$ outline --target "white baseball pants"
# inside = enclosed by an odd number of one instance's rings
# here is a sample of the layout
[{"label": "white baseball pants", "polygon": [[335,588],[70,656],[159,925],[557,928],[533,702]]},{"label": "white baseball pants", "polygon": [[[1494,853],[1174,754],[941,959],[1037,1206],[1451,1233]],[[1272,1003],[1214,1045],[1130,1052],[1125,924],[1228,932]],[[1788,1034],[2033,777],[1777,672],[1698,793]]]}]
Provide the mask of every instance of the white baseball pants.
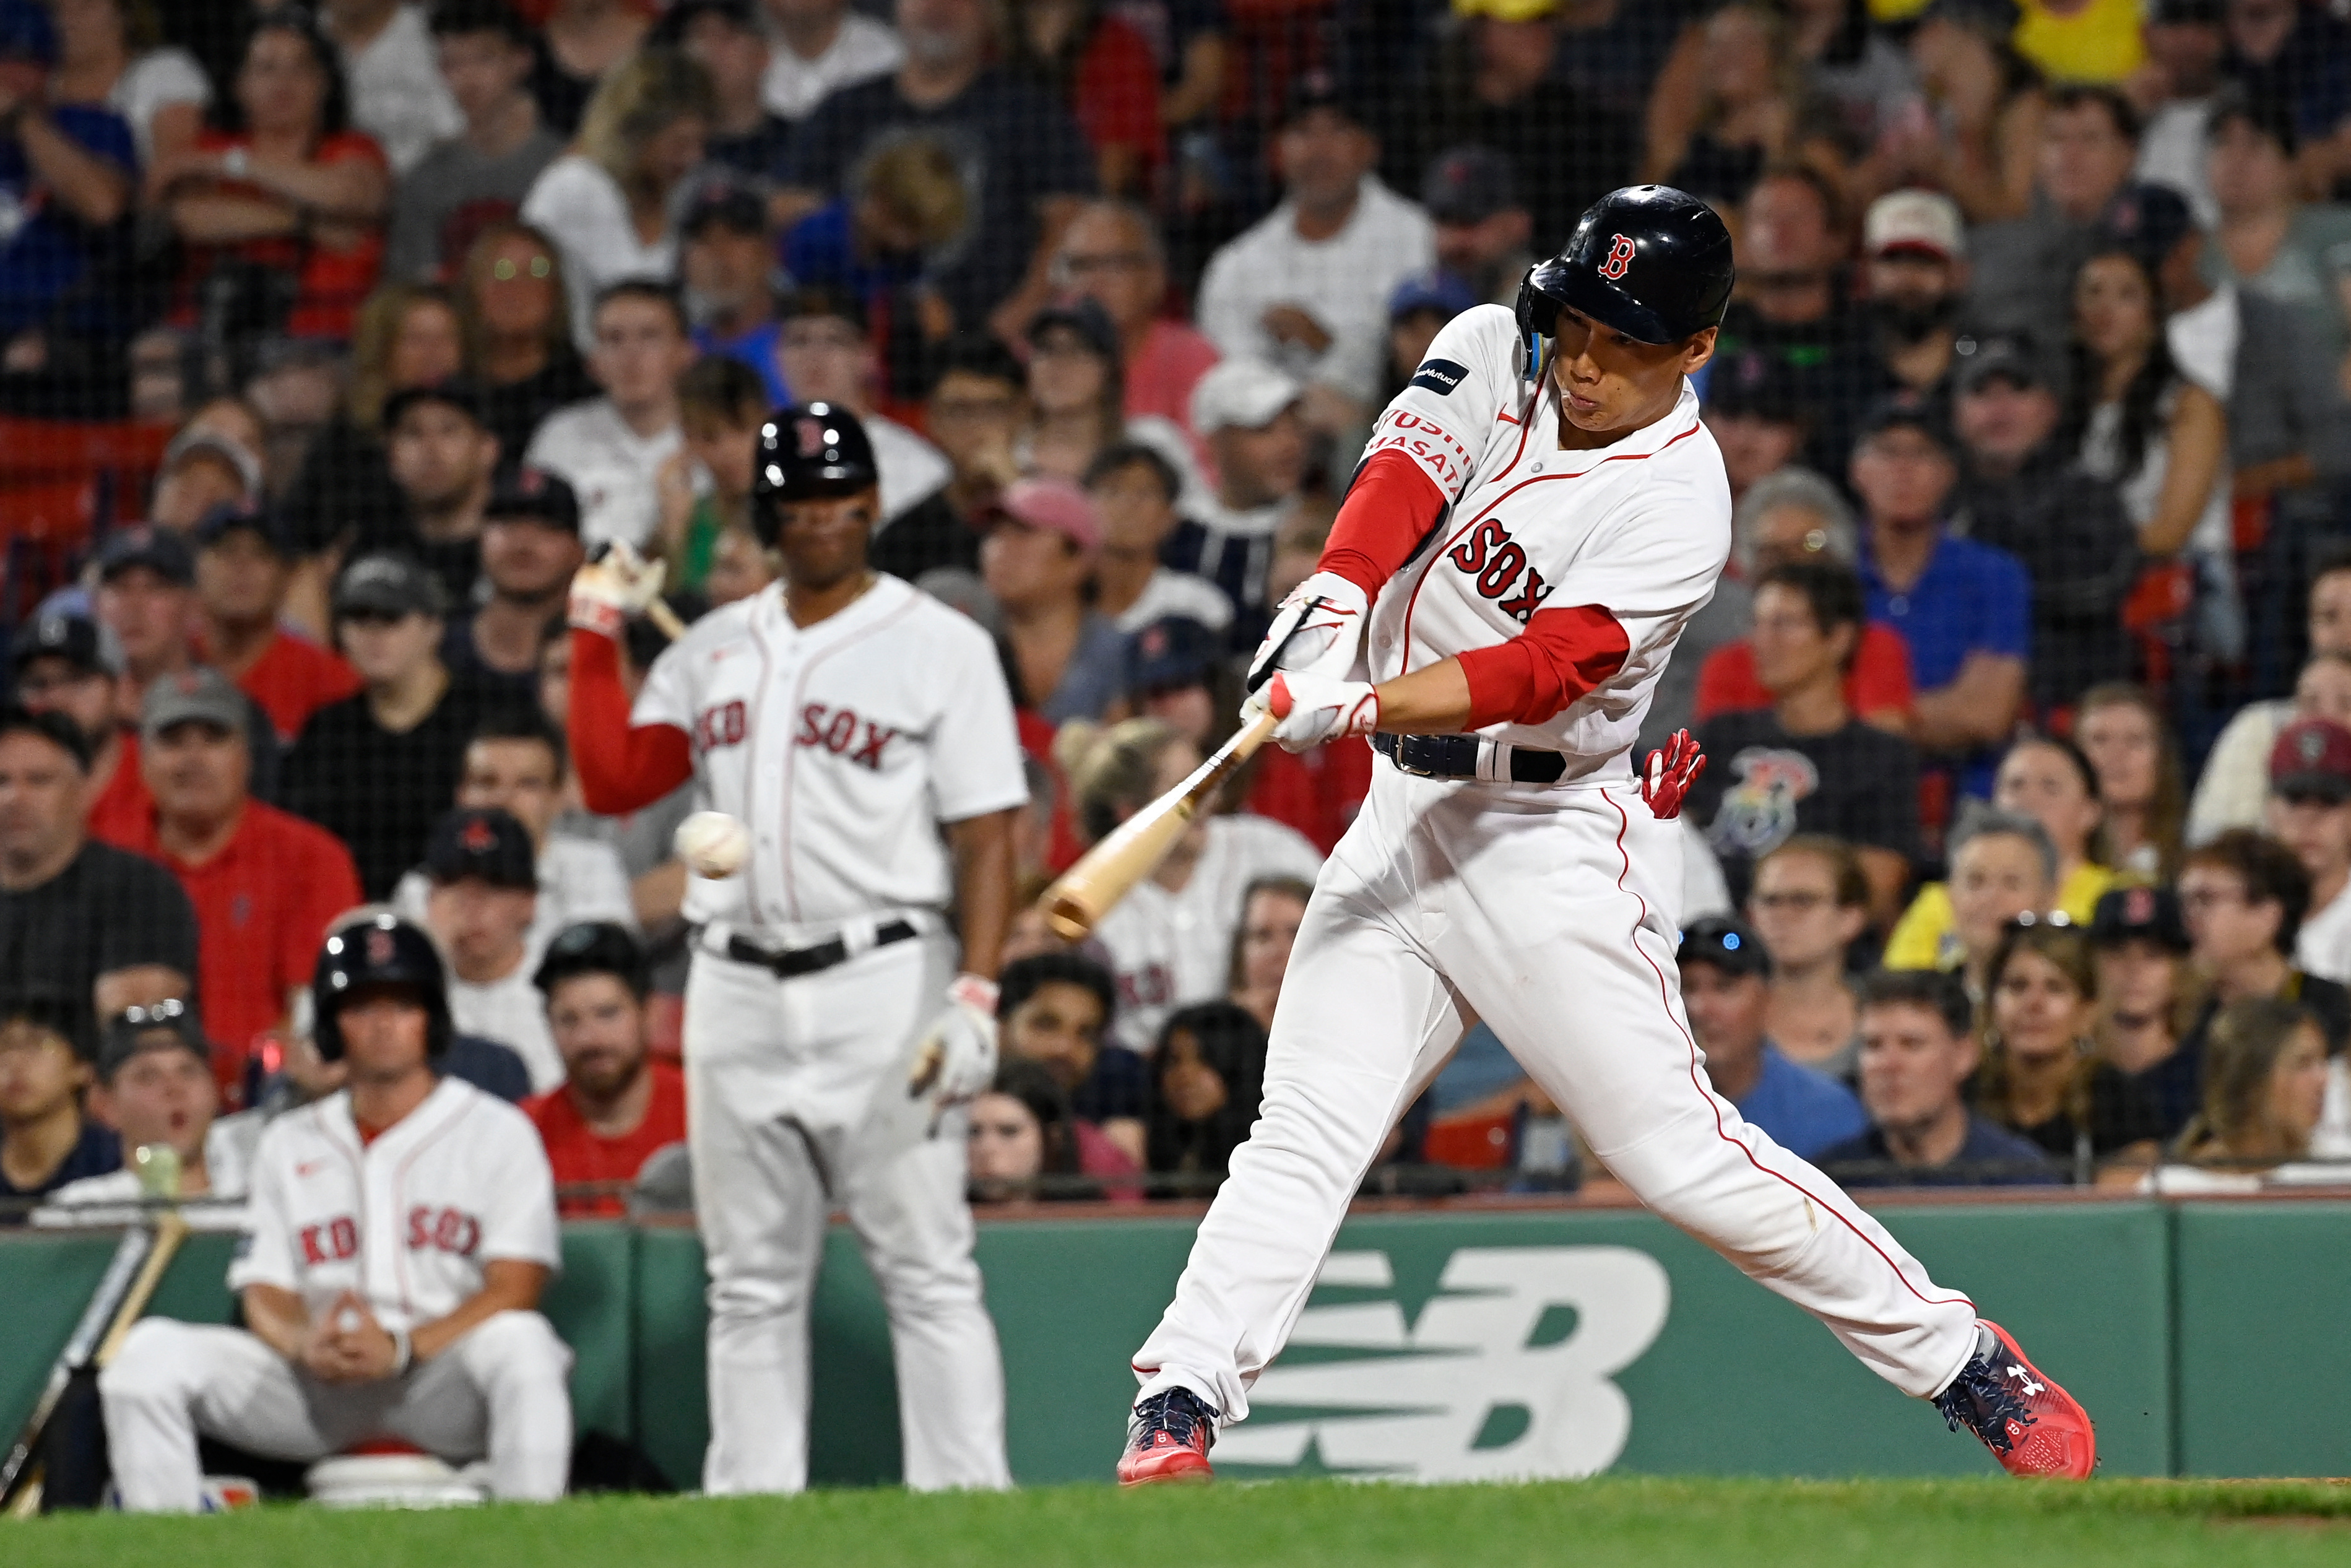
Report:
[{"label": "white baseball pants", "polygon": [[439,1354],[394,1379],[358,1386],[319,1383],[245,1330],[151,1318],[137,1323],[99,1381],[112,1468],[126,1511],[196,1512],[200,1500],[199,1435],[272,1458],[298,1461],[325,1458],[369,1437],[397,1437],[454,1465],[488,1457],[493,1494],[503,1500],[544,1500],[565,1493],[572,1444],[572,1418],[567,1383],[572,1355],[544,1317],[534,1312],[506,1311],[489,1317]]},{"label": "white baseball pants", "polygon": [[1233,1421],[1247,1416],[1247,1390],[1289,1337],[1350,1200],[1391,1125],[1479,1018],[1491,1025],[1610,1170],[1650,1207],[1823,1322],[1856,1356],[1907,1394],[1930,1396],[1948,1384],[1975,1348],[1975,1309],[1965,1297],[1937,1286],[1889,1233],[1820,1173],[1747,1123],[1708,1083],[1681,1005],[1675,956],[1681,858],[1677,825],[1657,821],[1622,776],[1551,789],[1418,779],[1382,764],[1363,812],[1326,865],[1303,920],[1273,1023],[1261,1114],[1200,1228],[1173,1302],[1134,1361],[1145,1396],[1178,1385],[1193,1390]]},{"label": "white baseball pants", "polygon": [[702,1483],[709,1493],[797,1492],[807,1481],[810,1304],[832,1206],[845,1208],[888,1309],[895,1362],[905,1484],[916,1490],[1007,1488],[1001,1356],[974,1255],[975,1228],[965,1194],[968,1155],[960,1112],[933,1125],[903,1089],[914,1042],[942,1008],[956,963],[953,942],[927,936],[882,947],[816,974],[782,981],[758,968],[698,953],[693,960],[684,1007],[690,1142],[697,1216],[709,1272],[708,1384],[712,1437]]}]

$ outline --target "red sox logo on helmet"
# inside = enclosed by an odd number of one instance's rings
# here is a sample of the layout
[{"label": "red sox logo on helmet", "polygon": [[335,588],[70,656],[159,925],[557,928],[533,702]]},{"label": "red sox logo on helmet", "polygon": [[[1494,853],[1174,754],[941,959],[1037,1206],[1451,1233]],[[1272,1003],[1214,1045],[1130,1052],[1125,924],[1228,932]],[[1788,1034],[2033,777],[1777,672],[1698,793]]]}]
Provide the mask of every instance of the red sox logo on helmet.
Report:
[{"label": "red sox logo on helmet", "polygon": [[1635,253],[1635,246],[1632,239],[1622,234],[1616,234],[1613,238],[1609,254],[1597,269],[1600,276],[1613,282],[1621,280],[1625,276]]}]

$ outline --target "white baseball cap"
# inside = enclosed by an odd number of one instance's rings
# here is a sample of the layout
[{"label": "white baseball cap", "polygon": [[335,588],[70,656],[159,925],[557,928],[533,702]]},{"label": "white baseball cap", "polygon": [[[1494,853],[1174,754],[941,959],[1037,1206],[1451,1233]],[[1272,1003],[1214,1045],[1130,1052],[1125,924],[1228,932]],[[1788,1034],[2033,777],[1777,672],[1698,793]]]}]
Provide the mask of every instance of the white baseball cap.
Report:
[{"label": "white baseball cap", "polygon": [[1303,390],[1293,378],[1269,364],[1243,359],[1226,359],[1207,371],[1196,384],[1191,398],[1192,429],[1203,440],[1224,427],[1259,429],[1271,422],[1281,411],[1299,401]]},{"label": "white baseball cap", "polygon": [[1927,189],[1902,189],[1879,197],[1867,210],[1864,228],[1865,252],[1872,257],[1894,251],[1922,254],[1944,260],[1960,259],[1966,255],[1963,221],[1959,207],[1949,196]]}]

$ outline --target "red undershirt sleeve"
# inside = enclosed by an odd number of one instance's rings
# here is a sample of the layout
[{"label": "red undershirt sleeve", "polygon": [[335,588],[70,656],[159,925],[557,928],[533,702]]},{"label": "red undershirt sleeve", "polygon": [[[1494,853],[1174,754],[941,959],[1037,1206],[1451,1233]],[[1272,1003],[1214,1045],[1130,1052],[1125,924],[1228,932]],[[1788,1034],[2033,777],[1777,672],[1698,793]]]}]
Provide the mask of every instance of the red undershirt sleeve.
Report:
[{"label": "red undershirt sleeve", "polygon": [[1472,650],[1458,657],[1470,694],[1470,713],[1461,727],[1472,731],[1497,723],[1544,724],[1620,671],[1629,653],[1629,641],[1613,613],[1597,605],[1535,611],[1522,634],[1499,645]]},{"label": "red undershirt sleeve", "polygon": [[1374,598],[1441,517],[1447,501],[1432,478],[1405,454],[1390,449],[1373,453],[1358,471],[1339,510],[1318,564],[1320,569],[1342,576],[1364,590],[1367,599]]},{"label": "red undershirt sleeve", "polygon": [[570,634],[571,661],[568,732],[584,802],[592,812],[615,816],[650,806],[692,776],[692,755],[687,733],[672,725],[632,726],[617,644],[601,634],[575,628]]}]

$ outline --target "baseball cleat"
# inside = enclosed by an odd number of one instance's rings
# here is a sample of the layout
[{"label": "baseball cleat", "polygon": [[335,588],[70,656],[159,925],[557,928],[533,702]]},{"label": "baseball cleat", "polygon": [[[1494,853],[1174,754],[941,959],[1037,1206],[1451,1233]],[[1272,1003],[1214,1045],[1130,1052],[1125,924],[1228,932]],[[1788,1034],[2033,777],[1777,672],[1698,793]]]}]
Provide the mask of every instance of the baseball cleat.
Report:
[{"label": "baseball cleat", "polygon": [[2010,1334],[1994,1323],[1980,1320],[1980,1348],[1946,1390],[1933,1400],[1953,1431],[1965,1427],[1980,1437],[2010,1475],[2086,1480],[2095,1467],[2095,1428],[2082,1405],[2032,1364]]},{"label": "baseball cleat", "polygon": [[1126,1448],[1116,1470],[1122,1487],[1184,1480],[1207,1480],[1214,1476],[1207,1457],[1218,1412],[1187,1389],[1177,1386],[1143,1399],[1131,1413]]}]

